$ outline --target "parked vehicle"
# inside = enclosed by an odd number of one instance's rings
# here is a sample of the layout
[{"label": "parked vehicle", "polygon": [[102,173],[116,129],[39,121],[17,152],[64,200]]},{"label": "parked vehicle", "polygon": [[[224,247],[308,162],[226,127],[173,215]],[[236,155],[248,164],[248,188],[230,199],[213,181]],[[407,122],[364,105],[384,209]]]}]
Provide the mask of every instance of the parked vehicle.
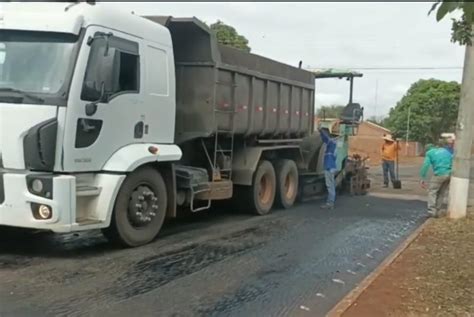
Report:
[{"label": "parked vehicle", "polygon": [[[64,232],[94,229],[102,229],[106,237],[125,246],[140,246],[157,237],[165,219],[175,217],[180,209],[188,209],[194,212],[210,208],[212,201],[234,199],[256,214],[265,215],[275,206],[290,208],[298,196],[306,193],[305,185],[321,184],[321,142],[319,134],[314,132],[314,110],[315,74],[259,56],[220,45],[206,25],[194,18],[144,17],[85,3],[6,3],[0,22],[1,75],[0,85],[0,225]],[[341,119],[349,134],[361,119],[361,107],[349,101],[352,114]],[[345,167],[342,159],[340,169]]]}]

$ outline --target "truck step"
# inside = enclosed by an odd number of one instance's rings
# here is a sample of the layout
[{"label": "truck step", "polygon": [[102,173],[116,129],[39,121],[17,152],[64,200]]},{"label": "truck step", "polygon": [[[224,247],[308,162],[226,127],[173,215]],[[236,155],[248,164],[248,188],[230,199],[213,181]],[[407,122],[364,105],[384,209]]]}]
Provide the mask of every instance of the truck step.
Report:
[{"label": "truck step", "polygon": [[101,221],[97,219],[91,218],[77,218],[76,221],[77,224],[81,226],[88,225],[98,224],[102,222]]},{"label": "truck step", "polygon": [[76,196],[79,197],[98,196],[100,193],[102,188],[98,187],[84,185],[80,185],[76,187]]},{"label": "truck step", "polygon": [[233,191],[233,185],[232,181],[228,180],[220,180],[222,181],[208,182],[209,190],[196,194],[195,198],[198,200],[219,200],[228,199],[232,197]]}]

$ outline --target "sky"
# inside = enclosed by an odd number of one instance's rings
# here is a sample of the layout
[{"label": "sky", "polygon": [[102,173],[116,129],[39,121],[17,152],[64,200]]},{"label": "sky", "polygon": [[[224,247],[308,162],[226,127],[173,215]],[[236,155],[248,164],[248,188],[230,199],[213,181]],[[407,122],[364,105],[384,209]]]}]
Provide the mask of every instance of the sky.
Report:
[{"label": "sky", "polygon": [[[241,2],[231,3],[218,2],[214,3],[167,3],[163,2],[151,3],[107,3],[107,5],[120,6],[126,10],[133,11],[138,15],[171,15],[177,17],[187,17],[194,16],[208,23],[220,20],[235,27],[237,31],[248,39],[253,53],[296,66],[301,59],[305,68],[347,68],[356,70],[360,68],[440,68],[453,67],[457,69],[401,70],[359,70],[364,73],[364,77],[356,80],[354,86],[354,101],[360,103],[365,109],[365,118],[376,116],[380,118],[387,115],[389,111],[406,92],[410,85],[419,79],[433,78],[461,82],[464,48],[450,42],[451,24],[449,17],[438,23],[434,16],[427,16],[432,3],[425,2],[327,3],[322,2],[314,3],[270,3]],[[316,81],[316,106],[347,103],[349,86],[345,80],[325,79]]]}]

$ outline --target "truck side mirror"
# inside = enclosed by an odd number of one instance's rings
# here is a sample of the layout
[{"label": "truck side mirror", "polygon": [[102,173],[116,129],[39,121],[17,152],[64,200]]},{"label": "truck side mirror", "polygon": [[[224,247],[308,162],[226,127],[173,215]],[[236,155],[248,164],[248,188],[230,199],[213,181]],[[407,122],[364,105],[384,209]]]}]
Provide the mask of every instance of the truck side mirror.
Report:
[{"label": "truck side mirror", "polygon": [[91,116],[95,114],[97,110],[98,104],[100,102],[104,101],[105,98],[106,100],[105,91],[105,84],[103,81],[101,84],[100,97],[95,101],[86,105],[85,111],[87,116]]},{"label": "truck side mirror", "polygon": [[83,86],[81,97],[83,100],[92,101],[98,101],[101,96],[101,91],[96,86],[96,82],[86,81]]},{"label": "truck side mirror", "polygon": [[94,103],[107,102],[109,95],[114,93],[116,86],[115,81],[118,80],[117,72],[120,70],[116,68],[120,66],[120,59],[119,52],[113,47],[109,45],[108,37],[102,37],[104,36],[95,38],[91,43],[91,51],[87,66],[81,97],[82,100],[89,101]]}]

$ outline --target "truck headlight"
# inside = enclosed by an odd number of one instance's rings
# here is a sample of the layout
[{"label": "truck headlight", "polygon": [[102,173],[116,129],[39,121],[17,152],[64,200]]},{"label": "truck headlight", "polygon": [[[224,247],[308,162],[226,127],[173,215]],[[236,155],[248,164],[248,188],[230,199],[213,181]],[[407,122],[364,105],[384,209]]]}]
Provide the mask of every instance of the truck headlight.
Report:
[{"label": "truck headlight", "polygon": [[29,192],[34,195],[42,197],[49,199],[53,199],[53,175],[30,174],[26,176],[27,187]]},{"label": "truck headlight", "polygon": [[33,217],[38,220],[47,220],[52,218],[53,214],[52,209],[50,206],[43,204],[31,203],[31,206]]},{"label": "truck headlight", "polygon": [[38,211],[39,216],[43,219],[47,219],[51,218],[52,214],[50,207],[45,205],[40,205]]},{"label": "truck headlight", "polygon": [[33,191],[36,193],[40,194],[43,190],[44,186],[42,181],[39,179],[34,179],[31,186]]}]

